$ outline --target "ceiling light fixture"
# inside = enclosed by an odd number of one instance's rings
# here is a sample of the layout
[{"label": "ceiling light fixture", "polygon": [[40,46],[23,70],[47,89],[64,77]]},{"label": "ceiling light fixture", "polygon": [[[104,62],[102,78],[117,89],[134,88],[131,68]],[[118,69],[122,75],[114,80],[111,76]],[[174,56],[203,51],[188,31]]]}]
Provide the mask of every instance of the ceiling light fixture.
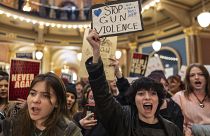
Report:
[{"label": "ceiling light fixture", "polygon": [[198,15],[197,18],[199,25],[204,28],[208,27],[210,23],[210,13],[206,11],[204,5],[205,5],[204,0],[202,0],[202,8],[203,12]]},{"label": "ceiling light fixture", "polygon": [[[159,42],[157,37],[158,33],[159,32],[155,33],[155,40],[152,44],[152,47],[154,51],[158,52],[161,48],[161,44],[160,40]],[[156,8],[154,8],[155,16],[155,29],[157,29],[157,13]]]},{"label": "ceiling light fixture", "polygon": [[115,53],[115,55],[116,59],[120,59],[122,55],[122,52],[119,50],[118,49]]},{"label": "ceiling light fixture", "polygon": [[23,8],[23,11],[30,12],[32,8],[31,8],[29,0],[26,0],[26,3]]},{"label": "ceiling light fixture", "polygon": [[156,52],[159,51],[161,48],[161,42],[157,40],[153,42],[152,45],[152,46],[155,52],[156,50]]},{"label": "ceiling light fixture", "polygon": [[43,57],[43,52],[40,50],[36,50],[35,54],[35,58],[38,60],[41,60]]}]

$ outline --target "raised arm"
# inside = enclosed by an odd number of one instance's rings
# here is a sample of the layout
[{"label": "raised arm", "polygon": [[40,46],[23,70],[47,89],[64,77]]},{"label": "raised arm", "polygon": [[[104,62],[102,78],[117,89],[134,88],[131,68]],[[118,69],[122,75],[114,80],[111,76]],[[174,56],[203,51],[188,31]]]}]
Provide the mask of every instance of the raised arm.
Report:
[{"label": "raised arm", "polygon": [[87,38],[87,39],[91,46],[93,50],[93,57],[88,59],[86,62],[86,67],[89,74],[89,81],[93,92],[94,98],[96,105],[96,113],[98,113],[98,116],[100,121],[109,133],[112,136],[120,135],[124,135],[122,130],[121,129],[123,125],[123,128],[128,126],[129,125],[124,123],[128,121],[129,113],[125,111],[129,108],[123,108],[113,97],[109,92],[109,87],[106,79],[105,74],[103,67],[103,64],[100,58],[100,42],[99,37],[95,30],[91,30],[89,34]]},{"label": "raised arm", "polygon": [[98,61],[100,57],[100,38],[97,32],[95,32],[97,31],[93,29],[89,31],[89,35],[87,36],[87,40],[90,44],[93,50],[93,61],[91,62],[95,63],[98,63]]},{"label": "raised arm", "polygon": [[125,94],[128,89],[130,86],[130,85],[127,79],[125,78],[120,70],[120,67],[119,60],[111,58],[109,59],[111,63],[110,62],[110,66],[113,66],[115,70],[115,75],[117,79],[117,82],[116,82],[118,90],[119,90],[119,94],[117,98],[117,99],[122,105],[126,105],[128,104],[126,98]]}]

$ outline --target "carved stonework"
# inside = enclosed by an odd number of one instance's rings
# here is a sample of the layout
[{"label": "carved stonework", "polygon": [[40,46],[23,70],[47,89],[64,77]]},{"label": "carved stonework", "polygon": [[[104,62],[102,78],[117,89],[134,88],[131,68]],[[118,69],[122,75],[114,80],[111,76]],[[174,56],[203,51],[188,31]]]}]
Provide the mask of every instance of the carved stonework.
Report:
[{"label": "carved stonework", "polygon": [[16,38],[16,34],[12,33],[7,33],[6,36],[7,41],[8,39],[11,40],[15,40]]},{"label": "carved stonework", "polygon": [[196,35],[198,35],[200,31],[200,29],[199,28],[195,26],[190,26],[192,27],[188,27],[184,29],[183,30],[184,33],[189,36]]}]

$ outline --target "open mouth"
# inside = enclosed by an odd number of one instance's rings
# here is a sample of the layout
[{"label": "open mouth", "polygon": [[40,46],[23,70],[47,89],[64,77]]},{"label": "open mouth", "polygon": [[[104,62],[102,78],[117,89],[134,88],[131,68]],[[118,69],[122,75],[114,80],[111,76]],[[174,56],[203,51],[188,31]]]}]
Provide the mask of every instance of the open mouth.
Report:
[{"label": "open mouth", "polygon": [[0,95],[7,95],[9,93],[5,92],[1,92]]},{"label": "open mouth", "polygon": [[200,87],[202,83],[199,81],[195,81],[195,83],[194,81],[195,85],[199,87],[199,85]]},{"label": "open mouth", "polygon": [[72,107],[72,104],[71,103],[67,103],[67,107],[70,108]]},{"label": "open mouth", "polygon": [[144,103],[143,106],[144,110],[149,111],[147,110],[151,111],[153,107],[154,106],[150,103]]},{"label": "open mouth", "polygon": [[31,109],[34,115],[35,114],[40,114],[38,113],[42,110],[40,108],[36,107],[32,107]]}]

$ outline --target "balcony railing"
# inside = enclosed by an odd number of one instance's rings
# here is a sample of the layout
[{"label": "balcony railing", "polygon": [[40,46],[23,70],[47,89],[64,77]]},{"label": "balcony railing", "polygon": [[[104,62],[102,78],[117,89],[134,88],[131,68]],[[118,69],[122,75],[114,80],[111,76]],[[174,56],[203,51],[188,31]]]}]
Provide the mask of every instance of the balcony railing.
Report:
[{"label": "balcony railing", "polygon": [[1,2],[0,0],[0,6],[5,6],[14,10],[14,9],[20,12],[21,12],[32,15],[45,18],[58,20],[67,21],[90,21],[90,13],[89,15],[90,8],[87,8],[79,9],[75,7],[73,8],[69,6],[61,7],[45,5],[40,5],[40,3],[33,2],[30,2],[30,6],[32,7],[32,10],[28,12],[27,11],[23,11],[23,3],[18,3],[20,4],[16,7],[10,4],[10,5],[4,2]]}]

